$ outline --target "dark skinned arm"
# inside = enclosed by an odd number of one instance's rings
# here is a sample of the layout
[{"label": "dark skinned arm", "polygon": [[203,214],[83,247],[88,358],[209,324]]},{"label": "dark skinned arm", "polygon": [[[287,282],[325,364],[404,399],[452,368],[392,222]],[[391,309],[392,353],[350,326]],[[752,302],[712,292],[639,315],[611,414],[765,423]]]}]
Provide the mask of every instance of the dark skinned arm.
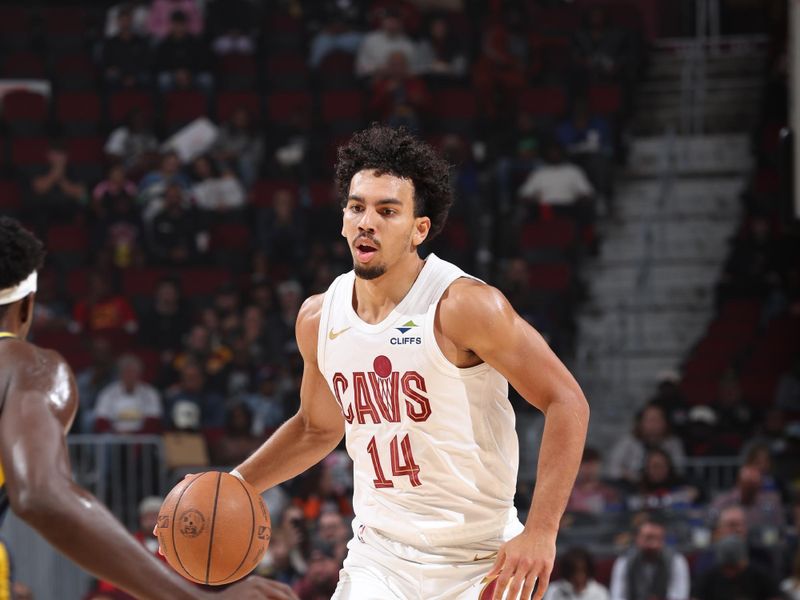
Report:
[{"label": "dark skinned arm", "polygon": [[270,598],[291,600],[294,596],[287,587],[262,579],[251,578],[219,594],[211,594],[184,580],[149,553],[113,516],[96,498],[75,484],[72,479],[64,432],[71,424],[76,410],[77,392],[73,374],[63,359],[56,353],[39,349],[20,341],[14,341],[3,357],[15,371],[9,376],[0,423],[0,454],[12,509],[51,544],[86,570],[144,600],[224,599],[251,600]]}]

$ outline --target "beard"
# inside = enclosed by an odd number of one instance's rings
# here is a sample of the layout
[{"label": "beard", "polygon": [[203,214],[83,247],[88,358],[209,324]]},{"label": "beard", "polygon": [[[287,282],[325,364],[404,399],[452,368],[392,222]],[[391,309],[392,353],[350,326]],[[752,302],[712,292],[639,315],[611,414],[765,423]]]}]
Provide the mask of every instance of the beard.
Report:
[{"label": "beard", "polygon": [[365,266],[358,264],[354,264],[354,271],[356,276],[365,280],[372,280],[378,278],[386,272],[386,267],[383,265],[369,266]]}]

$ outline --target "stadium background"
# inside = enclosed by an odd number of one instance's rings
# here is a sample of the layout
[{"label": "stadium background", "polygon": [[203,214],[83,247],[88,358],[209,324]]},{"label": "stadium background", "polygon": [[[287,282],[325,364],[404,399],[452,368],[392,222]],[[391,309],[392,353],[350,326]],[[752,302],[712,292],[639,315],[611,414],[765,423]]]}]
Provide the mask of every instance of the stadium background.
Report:
[{"label": "stadium background", "polygon": [[[580,380],[593,410],[588,453],[559,538],[559,554],[580,545],[594,556],[597,580],[608,585],[613,561],[626,552],[643,509],[656,510],[666,523],[668,545],[689,559],[695,584],[714,559],[715,521],[724,506],[746,500],[749,554],[776,582],[800,575],[796,558],[800,504],[800,319],[798,230],[790,206],[788,2],[749,0],[489,0],[339,1],[158,0],[131,3],[4,3],[0,10],[0,212],[21,218],[45,240],[49,254],[40,282],[33,342],[62,351],[79,377],[81,410],[69,438],[78,481],[99,495],[134,532],[140,519],[183,473],[236,464],[296,409],[301,364],[293,340],[293,321],[303,297],[320,292],[352,262],[338,234],[340,213],[331,178],[336,146],[373,120],[408,127],[440,149],[452,164],[456,203],[442,237],[426,248],[496,285],[547,339]],[[340,450],[316,468],[268,495],[275,525],[273,550],[258,571],[297,584],[302,599],[325,597],[348,534],[350,480],[348,458]],[[13,517],[3,527],[17,577],[38,600],[120,597],[65,562]],[[524,516],[533,486],[541,417],[515,396],[522,450],[518,504]],[[136,391],[122,393],[120,376]]]}]

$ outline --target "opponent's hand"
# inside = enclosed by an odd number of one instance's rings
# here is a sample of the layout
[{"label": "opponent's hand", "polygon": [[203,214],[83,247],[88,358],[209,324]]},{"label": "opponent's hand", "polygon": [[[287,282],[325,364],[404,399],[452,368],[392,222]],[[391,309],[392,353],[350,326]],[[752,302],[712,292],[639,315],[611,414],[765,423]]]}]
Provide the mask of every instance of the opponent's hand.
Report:
[{"label": "opponent's hand", "polygon": [[554,564],[556,551],[555,537],[545,536],[524,532],[501,545],[493,567],[486,579],[497,578],[493,600],[502,600],[507,586],[509,591],[506,597],[510,600],[530,600],[535,585],[538,583],[534,600],[541,600],[547,588]]},{"label": "opponent's hand", "polygon": [[250,576],[244,580],[228,588],[223,592],[213,597],[222,600],[299,600],[290,587],[285,584],[271,580],[256,576]]}]

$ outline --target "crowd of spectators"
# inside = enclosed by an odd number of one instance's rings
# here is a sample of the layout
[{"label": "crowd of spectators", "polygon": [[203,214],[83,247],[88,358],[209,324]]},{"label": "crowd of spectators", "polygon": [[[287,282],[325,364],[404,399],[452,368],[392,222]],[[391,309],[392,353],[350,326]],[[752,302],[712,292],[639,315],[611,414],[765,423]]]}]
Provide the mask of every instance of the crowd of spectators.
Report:
[{"label": "crowd of spectators", "polygon": [[[438,147],[452,164],[456,199],[449,228],[431,250],[496,284],[563,357],[571,351],[573,305],[581,298],[573,273],[583,257],[597,250],[596,221],[614,214],[613,168],[623,153],[621,134],[646,54],[635,5],[577,7],[567,2],[378,1],[252,2],[248,0],[142,0],[110,6],[79,45],[91,55],[95,77],[88,89],[110,106],[114,98],[150,98],[100,120],[90,133],[103,140],[98,161],[77,159],[69,124],[55,119],[37,133],[49,136],[45,155],[32,167],[2,167],[26,192],[18,214],[49,243],[52,255],[42,276],[34,330],[37,342],[65,349],[78,374],[81,406],[74,433],[192,435],[201,449],[183,469],[234,465],[248,455],[296,409],[302,365],[292,333],[302,298],[325,290],[336,275],[352,267],[348,251],[338,238],[338,200],[329,183],[335,148],[353,130],[374,120],[408,128]],[[798,594],[797,525],[796,478],[800,430],[786,426],[786,412],[764,412],[746,401],[734,372],[720,382],[718,398],[698,406],[683,397],[676,379],[667,377],[630,432],[605,454],[587,449],[565,522],[577,533],[605,518],[614,528],[609,552],[621,556],[612,566],[593,538],[567,544],[547,600],[609,598],[647,598],[715,598],[731,598],[718,590],[754,590],[748,598],[771,598],[782,577],[786,594]],[[330,598],[350,534],[352,478],[347,454],[338,449],[315,469],[269,493],[274,537],[258,572],[293,585],[302,599]],[[776,230],[763,210],[771,201],[754,185],[748,220],[720,284],[720,301],[756,290],[764,302],[765,319],[797,308],[797,263],[779,260],[797,239]],[[684,468],[685,456],[742,456],[742,465],[730,489],[712,489]],[[799,410],[797,356],[776,387],[777,408]],[[213,133],[188,154],[174,139],[208,116]],[[786,70],[774,59],[767,102],[780,103]],[[146,544],[157,499],[142,500],[140,537]],[[170,116],[172,98],[182,107],[198,100],[205,108],[190,116]],[[775,128],[775,105],[765,106],[764,141]],[[673,514],[694,520],[685,537],[678,536]],[[95,597],[125,597],[101,583]]]}]

